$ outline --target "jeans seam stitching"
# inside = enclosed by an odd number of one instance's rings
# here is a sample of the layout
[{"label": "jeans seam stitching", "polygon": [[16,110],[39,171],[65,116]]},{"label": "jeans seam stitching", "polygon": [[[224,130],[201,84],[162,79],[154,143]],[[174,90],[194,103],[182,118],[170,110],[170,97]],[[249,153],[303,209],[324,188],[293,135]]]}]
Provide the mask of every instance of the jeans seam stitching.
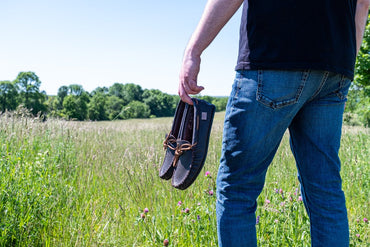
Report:
[{"label": "jeans seam stitching", "polygon": [[312,101],[321,91],[328,77],[329,73],[328,71],[325,71],[324,75],[317,90],[316,91],[310,99],[309,101]]},{"label": "jeans seam stitching", "polygon": [[310,71],[311,70],[305,70],[303,73],[300,86],[298,89],[297,96],[296,94],[296,99],[295,103],[298,102],[300,97],[301,97],[303,90],[304,86],[305,87]]}]

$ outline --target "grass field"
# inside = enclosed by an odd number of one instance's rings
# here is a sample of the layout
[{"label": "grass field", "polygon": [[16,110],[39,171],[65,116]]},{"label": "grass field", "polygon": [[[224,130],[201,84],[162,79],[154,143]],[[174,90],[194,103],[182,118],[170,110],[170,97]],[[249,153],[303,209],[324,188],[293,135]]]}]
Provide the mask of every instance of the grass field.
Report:
[{"label": "grass field", "polygon": [[[102,122],[70,122],[55,120],[40,122],[36,119],[10,117],[5,115],[0,116],[0,246],[162,246],[166,238],[171,246],[217,246],[215,210],[215,179],[220,158],[223,114],[217,113],[214,121],[206,164],[196,182],[186,192],[173,189],[168,181],[161,180],[158,176],[158,170],[162,163],[164,155],[162,144],[163,138],[170,128],[172,118]],[[259,246],[310,246],[309,221],[299,194],[295,165],[288,143],[288,136],[285,136],[267,175],[266,185],[259,199],[257,231]],[[370,226],[366,219],[370,217],[370,130],[358,127],[344,127],[341,150],[343,185],[346,195],[350,226],[351,246],[370,246]]]}]

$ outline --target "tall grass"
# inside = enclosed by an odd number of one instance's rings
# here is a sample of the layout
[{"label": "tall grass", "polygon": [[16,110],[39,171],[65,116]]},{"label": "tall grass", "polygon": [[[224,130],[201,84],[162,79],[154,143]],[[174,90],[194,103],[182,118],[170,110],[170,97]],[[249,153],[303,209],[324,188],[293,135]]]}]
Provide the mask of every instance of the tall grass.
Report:
[{"label": "tall grass", "polygon": [[[223,114],[217,114],[214,121],[207,159],[204,169],[194,184],[185,191],[179,191],[171,187],[170,182],[159,179],[158,172],[164,157],[162,142],[171,125],[172,118],[107,122],[68,122],[57,120],[41,122],[36,119],[11,117],[6,115],[0,116],[0,246],[162,246],[165,239],[169,240],[169,246],[217,246],[215,210],[215,181],[221,149]],[[285,136],[267,175],[266,185],[259,199],[257,231],[259,246],[310,246],[309,221],[299,194],[294,159],[289,149],[288,136]],[[366,246],[369,241],[370,230],[365,218],[369,218],[369,157],[370,138],[368,129],[344,127],[342,146],[340,153],[343,164],[343,187],[346,193],[351,235],[351,246]],[[209,175],[205,176],[205,171],[209,171]]]}]

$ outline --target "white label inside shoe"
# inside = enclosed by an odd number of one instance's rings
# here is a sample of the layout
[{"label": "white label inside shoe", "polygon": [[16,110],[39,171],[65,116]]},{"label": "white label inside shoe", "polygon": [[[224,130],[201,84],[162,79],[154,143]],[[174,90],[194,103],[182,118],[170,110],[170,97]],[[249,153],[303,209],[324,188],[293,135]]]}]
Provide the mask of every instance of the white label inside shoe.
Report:
[{"label": "white label inside shoe", "polygon": [[202,112],[201,119],[203,120],[207,120],[207,112]]}]

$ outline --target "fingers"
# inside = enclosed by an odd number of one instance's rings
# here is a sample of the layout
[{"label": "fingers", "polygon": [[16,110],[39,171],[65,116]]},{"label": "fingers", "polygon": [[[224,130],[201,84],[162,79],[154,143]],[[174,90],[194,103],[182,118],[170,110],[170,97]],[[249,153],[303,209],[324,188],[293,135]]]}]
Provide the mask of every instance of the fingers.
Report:
[{"label": "fingers", "polygon": [[183,62],[182,67],[180,73],[178,93],[182,101],[192,105],[193,104],[191,99],[189,95],[193,95],[198,94],[205,88],[197,85],[197,78],[200,68],[200,57],[198,56],[185,56]]},{"label": "fingers", "polygon": [[205,88],[201,86],[198,86],[196,81],[192,80],[189,80],[187,84],[185,80],[185,83],[182,85],[184,85],[185,91],[189,94],[198,94]]},{"label": "fingers", "polygon": [[186,81],[180,81],[179,89],[178,92],[181,99],[183,101],[191,105],[193,104],[191,99],[189,95],[190,94],[195,95],[193,94],[198,94],[205,88],[202,86],[198,86],[196,82],[193,80],[188,81],[184,80]]},{"label": "fingers", "polygon": [[182,91],[179,87],[179,95],[182,101],[191,105],[193,105],[193,103],[191,99],[187,93],[183,90]]}]

